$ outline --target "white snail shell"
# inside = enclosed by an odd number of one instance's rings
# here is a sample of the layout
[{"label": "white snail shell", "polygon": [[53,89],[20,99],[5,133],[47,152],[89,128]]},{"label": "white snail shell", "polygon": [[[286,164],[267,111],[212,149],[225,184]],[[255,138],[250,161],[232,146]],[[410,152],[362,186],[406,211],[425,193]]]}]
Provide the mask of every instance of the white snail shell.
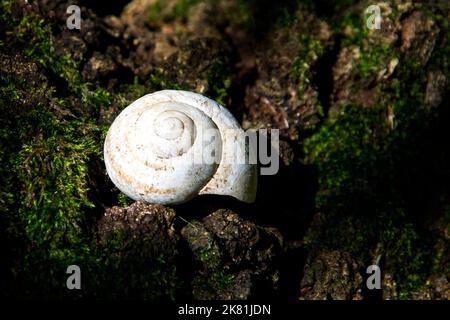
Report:
[{"label": "white snail shell", "polygon": [[[224,161],[224,159],[233,159],[235,154],[248,154],[245,142],[244,132],[230,112],[216,102],[199,94],[176,90],[164,90],[143,96],[124,109],[114,121],[109,129],[104,146],[104,160],[109,177],[118,188],[132,199],[163,204],[176,204],[185,202],[200,194],[230,195],[244,202],[253,202],[255,198],[257,177],[256,165],[233,161]],[[198,157],[204,149],[205,143],[201,133],[211,129],[220,133],[215,142],[218,162],[192,162],[193,157]]]}]

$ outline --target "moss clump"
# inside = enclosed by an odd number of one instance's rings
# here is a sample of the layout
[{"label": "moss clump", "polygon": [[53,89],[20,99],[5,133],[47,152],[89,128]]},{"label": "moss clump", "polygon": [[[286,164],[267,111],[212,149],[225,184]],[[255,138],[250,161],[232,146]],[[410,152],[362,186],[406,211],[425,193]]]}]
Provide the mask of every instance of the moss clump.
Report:
[{"label": "moss clump", "polygon": [[43,19],[34,15],[25,15],[21,20],[17,20],[8,18],[5,21],[8,27],[15,30],[14,45],[17,47],[22,47],[27,56],[39,63],[45,68],[62,81],[66,83],[68,88],[72,94],[80,96],[83,103],[97,107],[101,105],[109,105],[111,102],[111,95],[103,88],[93,88],[92,84],[83,82],[78,63],[73,60],[68,54],[60,56],[56,54],[52,41],[52,32],[51,25]]},{"label": "moss clump", "polygon": [[221,262],[220,256],[214,250],[210,249],[203,249],[198,255],[199,260],[204,264],[204,271],[202,274],[195,277],[192,283],[195,291],[201,290],[203,295],[208,292],[212,296],[216,295],[226,289],[233,283],[234,278],[234,274],[229,274],[225,271]]},{"label": "moss clump", "polygon": [[366,109],[350,105],[345,108],[338,114],[336,119],[328,119],[313,136],[306,140],[304,144],[304,149],[309,161],[317,164],[319,185],[324,189],[339,195],[342,191],[349,192],[358,192],[365,193],[374,188],[373,184],[368,184],[380,173],[372,171],[378,159],[376,155],[378,150],[382,147],[376,133],[383,130],[382,113],[375,109]]},{"label": "moss clump", "polygon": [[204,297],[216,298],[222,291],[227,289],[233,282],[235,276],[226,272],[221,261],[220,255],[212,248],[204,248],[199,252],[197,253],[198,259],[203,263],[204,269],[201,273],[195,276],[192,282],[192,285],[194,289],[194,293],[197,292]]},{"label": "moss clump", "polygon": [[176,2],[173,8],[171,15],[174,17],[180,17],[186,19],[188,15],[189,11],[191,7],[199,2],[199,0],[176,0]]},{"label": "moss clump", "polygon": [[208,38],[190,40],[175,54],[169,58],[169,61],[159,68],[154,69],[148,80],[148,85],[156,90],[169,89],[194,91],[205,95],[217,101],[223,105],[227,105],[232,78],[231,62],[228,57],[230,52],[223,42],[216,39]]},{"label": "moss clump", "polygon": [[222,105],[226,106],[229,95],[229,91],[231,86],[231,73],[230,66],[222,60],[218,60],[212,65],[207,74],[207,80],[209,88],[207,95]]},{"label": "moss clump", "polygon": [[128,207],[133,201],[133,200],[128,197],[128,196],[121,192],[120,192],[118,196],[118,205],[124,208]]},{"label": "moss clump", "polygon": [[168,76],[167,77],[161,69],[155,69],[152,73],[149,78],[149,84],[157,90],[171,89],[176,90],[191,90],[192,88],[187,84],[179,83],[175,81],[171,81]]},{"label": "moss clump", "polygon": [[117,91],[113,96],[114,100],[113,104],[116,104],[119,110],[122,110],[134,101],[148,93],[148,89],[145,85],[140,83],[136,76],[132,84],[124,84],[120,85]]},{"label": "moss clump", "polygon": [[[79,65],[67,55],[59,56],[53,46],[51,24],[32,13],[14,16],[12,6],[18,6],[14,12],[21,10],[21,4],[3,0],[0,7],[0,20],[2,41],[0,45],[0,154],[0,174],[2,183],[0,187],[0,233],[2,237],[1,252],[8,258],[2,265],[2,280],[1,295],[23,298],[107,298],[122,297],[173,298],[178,281],[175,277],[176,269],[167,267],[167,257],[161,255],[149,257],[139,250],[147,243],[138,243],[133,248],[132,241],[125,241],[119,236],[112,238],[110,242],[99,244],[97,240],[96,223],[107,198],[101,196],[105,193],[110,192],[102,159],[103,143],[108,126],[97,123],[100,109],[109,106],[113,97],[127,99],[128,95],[142,92],[140,84],[130,85],[115,95],[102,88],[83,81]],[[82,274],[82,290],[68,290],[66,286],[66,268],[73,264],[80,266]]]},{"label": "moss clump", "polygon": [[131,238],[120,231],[113,232],[98,246],[97,253],[101,258],[98,262],[101,262],[100,268],[92,270],[94,276],[87,279],[86,282],[96,289],[91,295],[101,298],[124,299],[142,299],[146,300],[165,299],[175,299],[176,295],[182,284],[178,274],[174,258],[177,253],[175,250],[169,253],[163,253],[155,251],[155,240],[148,236],[143,235]]},{"label": "moss clump", "polygon": [[218,243],[201,222],[191,220],[188,225],[183,228],[181,232],[183,236],[187,241],[194,255],[194,260],[198,267],[191,282],[194,298],[201,299],[220,299],[233,283],[235,276],[227,271],[223,261],[224,257]]},{"label": "moss clump", "polygon": [[324,54],[325,49],[319,40],[315,39],[309,35],[301,35],[299,41],[302,45],[301,49],[294,61],[292,65],[291,75],[295,79],[299,81],[299,95],[303,94],[305,87],[311,83],[313,76],[313,72],[311,66],[318,58]]},{"label": "moss clump", "polygon": [[175,2],[168,5],[164,1],[158,0],[148,7],[148,21],[151,26],[159,26],[161,22],[166,22],[175,20],[179,20],[186,21],[188,18],[190,9],[194,6],[200,2],[200,0],[176,0]]},{"label": "moss clump", "polygon": [[156,1],[155,3],[151,5],[148,9],[148,21],[150,25],[151,26],[155,26],[159,25],[161,18],[162,13],[163,11],[163,7],[160,1]]},{"label": "moss clump", "polygon": [[[17,295],[35,295],[58,296],[65,287],[65,268],[72,264],[78,264],[85,259],[91,250],[91,236],[88,232],[89,217],[93,212],[94,203],[89,195],[90,187],[94,182],[91,177],[92,171],[99,170],[102,131],[95,125],[87,121],[59,119],[49,108],[50,103],[58,103],[59,100],[51,96],[52,90],[46,89],[46,84],[28,82],[1,75],[2,90],[5,95],[0,105],[2,126],[1,133],[2,146],[0,150],[2,165],[1,176],[7,182],[2,190],[2,229],[8,230],[8,245],[15,248],[11,253],[17,266],[10,265],[10,276],[14,278]],[[30,91],[43,94],[35,105],[22,105],[28,102],[22,95],[28,96]],[[12,105],[26,109],[17,114],[15,110],[10,110]]]},{"label": "moss clump", "polygon": [[388,44],[384,43],[378,44],[372,44],[366,48],[363,46],[360,54],[360,58],[357,63],[356,68],[359,77],[364,78],[369,78],[376,75],[381,69],[386,68],[389,62],[397,56],[392,48]]},{"label": "moss clump", "polygon": [[[408,292],[425,278],[427,267],[429,243],[419,236],[419,229],[414,223],[413,214],[406,205],[409,195],[398,182],[400,178],[396,170],[414,155],[396,154],[396,152],[403,152],[394,147],[400,142],[383,132],[383,120],[379,111],[371,109],[364,109],[349,105],[338,116],[336,120],[326,122],[315,135],[306,140],[304,149],[309,161],[315,164],[318,174],[319,190],[316,197],[317,210],[323,213],[324,218],[319,229],[308,234],[305,241],[311,248],[327,247],[331,249],[339,249],[350,252],[360,260],[370,264],[376,249],[380,245],[389,262],[389,268],[394,271],[403,292]],[[390,162],[397,157],[399,163]]]},{"label": "moss clump", "polygon": [[[442,150],[441,136],[448,131],[439,119],[448,115],[440,106],[431,112],[424,105],[428,72],[442,64],[448,77],[448,69],[441,55],[448,49],[448,43],[443,39],[440,49],[434,52],[425,68],[407,53],[401,54],[379,42],[366,46],[368,39],[363,39],[358,36],[348,42],[361,48],[361,57],[356,68],[356,76],[360,79],[371,77],[393,57],[398,57],[399,61],[393,78],[376,84],[376,103],[370,108],[357,105],[347,105],[335,117],[327,119],[313,135],[304,141],[303,147],[306,162],[313,163],[317,171],[319,190],[316,197],[317,210],[321,213],[319,220],[306,236],[305,240],[312,250],[325,247],[348,251],[368,265],[373,263],[374,257],[381,253],[386,259],[385,270],[393,273],[399,285],[399,298],[410,298],[412,292],[421,289],[431,272],[436,272],[432,265],[440,265],[435,260],[441,261],[434,249],[438,240],[436,236],[428,231],[424,224],[430,214],[429,203],[446,193],[436,182],[440,180],[441,174],[435,170],[432,159],[437,150]],[[440,24],[441,30],[447,30],[446,24]]]}]

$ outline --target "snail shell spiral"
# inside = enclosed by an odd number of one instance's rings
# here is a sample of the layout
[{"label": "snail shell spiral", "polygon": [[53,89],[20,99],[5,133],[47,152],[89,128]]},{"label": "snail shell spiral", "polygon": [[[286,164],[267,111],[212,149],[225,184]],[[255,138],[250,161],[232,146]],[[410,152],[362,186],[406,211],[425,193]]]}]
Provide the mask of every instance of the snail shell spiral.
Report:
[{"label": "snail shell spiral", "polygon": [[[208,194],[229,195],[246,202],[253,202],[256,195],[256,165],[226,161],[224,159],[233,159],[235,154],[246,154],[244,132],[229,111],[214,101],[199,94],[185,91],[171,90],[164,90],[143,96],[124,109],[114,121],[109,129],[104,146],[104,160],[109,177],[118,188],[132,199],[164,204],[176,204],[188,201],[199,194]],[[210,145],[214,146],[212,154],[215,161],[203,161],[205,150]]]}]

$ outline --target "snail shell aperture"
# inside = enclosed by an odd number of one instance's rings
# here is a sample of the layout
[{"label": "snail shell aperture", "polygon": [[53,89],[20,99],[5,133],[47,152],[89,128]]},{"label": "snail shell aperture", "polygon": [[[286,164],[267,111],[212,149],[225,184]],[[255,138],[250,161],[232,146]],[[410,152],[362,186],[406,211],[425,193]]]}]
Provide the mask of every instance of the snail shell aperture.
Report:
[{"label": "snail shell aperture", "polygon": [[[109,177],[120,190],[132,199],[163,204],[176,204],[185,202],[200,194],[228,195],[245,202],[253,202],[256,195],[257,172],[255,165],[239,161],[225,161],[243,156],[247,159],[248,153],[245,142],[245,134],[231,113],[216,102],[199,94],[176,90],[164,90],[143,96],[124,109],[114,121],[109,129],[104,146],[104,160]],[[215,161],[200,161],[211,145],[214,146],[212,154]]]}]

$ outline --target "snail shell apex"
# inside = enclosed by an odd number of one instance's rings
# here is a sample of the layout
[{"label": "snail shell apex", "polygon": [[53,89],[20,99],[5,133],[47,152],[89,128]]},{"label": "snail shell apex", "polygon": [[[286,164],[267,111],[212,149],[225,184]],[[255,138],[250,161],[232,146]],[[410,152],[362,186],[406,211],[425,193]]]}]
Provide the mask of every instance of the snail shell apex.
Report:
[{"label": "snail shell apex", "polygon": [[[230,112],[213,100],[196,93],[177,90],[164,90],[140,97],[121,112],[114,121],[108,131],[104,146],[104,160],[109,177],[120,190],[132,199],[161,204],[176,204],[185,202],[200,194],[228,195],[245,202],[253,202],[256,195],[257,174],[256,165],[246,163],[225,161],[225,159],[232,159],[235,154],[247,154],[244,132]],[[219,136],[214,139],[215,155],[219,161],[207,162],[197,162],[192,159],[204,152],[205,142],[202,137],[206,131],[218,132]]]}]

